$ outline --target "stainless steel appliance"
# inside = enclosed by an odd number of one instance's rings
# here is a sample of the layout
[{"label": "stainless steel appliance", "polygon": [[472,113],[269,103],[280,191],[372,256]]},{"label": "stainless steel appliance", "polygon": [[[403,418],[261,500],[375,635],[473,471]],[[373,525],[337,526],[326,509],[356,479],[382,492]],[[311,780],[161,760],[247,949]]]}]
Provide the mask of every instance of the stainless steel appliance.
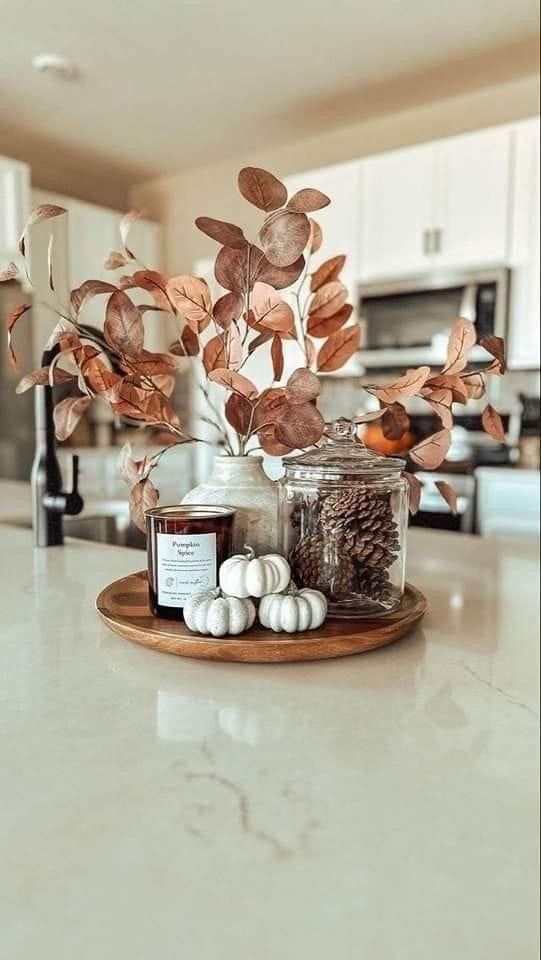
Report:
[{"label": "stainless steel appliance", "polygon": [[[453,321],[459,316],[473,321],[478,329],[478,340],[487,335],[505,336],[507,320],[510,271],[503,266],[473,271],[436,271],[426,275],[362,285],[359,289],[360,300],[359,313],[362,335],[362,363],[367,368],[389,368],[424,364],[437,365],[445,360],[448,333]],[[470,356],[472,361],[488,359],[483,348],[475,347]]]}]

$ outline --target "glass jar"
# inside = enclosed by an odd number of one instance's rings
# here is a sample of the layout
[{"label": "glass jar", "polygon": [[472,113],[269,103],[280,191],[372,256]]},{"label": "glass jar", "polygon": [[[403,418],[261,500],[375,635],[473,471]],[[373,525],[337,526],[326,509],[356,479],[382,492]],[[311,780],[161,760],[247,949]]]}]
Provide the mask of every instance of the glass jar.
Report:
[{"label": "glass jar", "polygon": [[402,474],[405,464],[402,459],[381,457],[368,450],[356,437],[356,425],[342,418],[328,427],[323,444],[304,454],[284,459],[285,475],[281,482],[280,509],[283,554],[290,560],[293,579],[298,586],[318,589],[327,596],[330,614],[336,617],[360,617],[389,612],[399,607],[404,590],[408,499],[408,485]]}]

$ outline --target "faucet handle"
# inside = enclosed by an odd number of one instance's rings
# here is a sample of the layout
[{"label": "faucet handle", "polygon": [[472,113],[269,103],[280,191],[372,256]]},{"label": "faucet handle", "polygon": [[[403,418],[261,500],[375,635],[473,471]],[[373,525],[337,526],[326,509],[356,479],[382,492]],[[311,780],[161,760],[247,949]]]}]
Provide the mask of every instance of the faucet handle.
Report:
[{"label": "faucet handle", "polygon": [[65,514],[74,515],[78,514],[82,511],[84,504],[82,497],[80,496],[78,488],[79,484],[79,456],[75,453],[72,457],[72,490],[66,496]]}]

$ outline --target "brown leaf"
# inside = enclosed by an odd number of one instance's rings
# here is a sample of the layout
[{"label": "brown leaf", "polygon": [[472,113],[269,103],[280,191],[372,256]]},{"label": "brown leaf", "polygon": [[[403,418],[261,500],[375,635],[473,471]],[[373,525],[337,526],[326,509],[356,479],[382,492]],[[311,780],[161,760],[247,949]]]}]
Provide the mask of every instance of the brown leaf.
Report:
[{"label": "brown leaf", "polygon": [[129,276],[124,276],[119,279],[118,285],[121,289],[126,290],[133,288],[138,288],[150,293],[157,308],[164,311],[173,312],[175,309],[167,294],[167,279],[164,275],[157,271],[149,270],[140,270]]},{"label": "brown leaf", "polygon": [[175,427],[179,427],[179,419],[177,413],[167,399],[159,393],[149,391],[145,409],[146,418],[147,422],[159,423]]},{"label": "brown leaf", "polygon": [[293,333],[295,329],[294,315],[292,309],[269,284],[257,282],[254,286],[250,302],[255,320],[254,327],[260,331],[265,328],[282,334]]},{"label": "brown leaf", "polygon": [[214,318],[219,325],[225,329],[229,328],[232,322],[238,320],[242,314],[243,304],[242,298],[238,293],[229,292],[218,299],[214,304],[213,313]]},{"label": "brown leaf", "polygon": [[153,485],[150,479],[146,478],[135,484],[130,491],[129,497],[130,515],[135,526],[143,532],[146,532],[146,526],[145,511],[153,508],[158,504],[159,494],[157,490]]},{"label": "brown leaf", "polygon": [[425,402],[430,406],[440,419],[443,427],[447,429],[452,429],[453,425],[453,415],[451,409],[447,404],[432,398],[427,398]]},{"label": "brown leaf", "polygon": [[409,512],[413,515],[417,514],[420,504],[423,484],[418,478],[417,476],[408,472],[404,472],[402,475],[408,484],[409,490]]},{"label": "brown leaf", "polygon": [[317,351],[315,346],[312,340],[307,337],[304,341],[305,358],[307,367],[311,368],[315,364],[317,355]]},{"label": "brown leaf", "polygon": [[208,379],[224,387],[249,399],[254,399],[258,393],[257,389],[253,383],[241,374],[225,369],[213,369],[208,375]]},{"label": "brown leaf", "polygon": [[480,341],[480,346],[484,348],[487,352],[497,360],[499,365],[499,372],[503,375],[506,371],[505,342],[503,338],[495,336],[485,336]]},{"label": "brown leaf", "polygon": [[458,511],[457,494],[447,481],[436,481],[435,486],[443,499],[447,504],[454,515],[456,515]]},{"label": "brown leaf", "polygon": [[476,341],[476,332],[474,324],[470,321],[459,318],[453,326],[450,333],[447,354],[447,362],[442,373],[448,375],[459,374],[467,365],[469,351],[474,345]]},{"label": "brown leaf", "polygon": [[6,267],[0,270],[0,282],[10,281],[11,280],[18,276],[19,272],[17,265],[13,262],[9,262]]},{"label": "brown leaf", "polygon": [[258,429],[264,425],[270,423],[275,424],[278,417],[285,413],[290,405],[287,398],[285,389],[280,387],[274,387],[264,390],[258,398],[254,406],[254,426]]},{"label": "brown leaf", "polygon": [[[248,272],[248,266],[247,262],[248,252],[251,248],[239,250],[228,247],[222,247],[216,258],[214,270],[215,277],[218,283],[227,290],[237,294],[241,295],[245,292]],[[252,272],[250,272],[250,289],[253,281],[252,276]],[[250,259],[250,269],[252,266],[252,259]]]},{"label": "brown leaf", "polygon": [[143,348],[144,336],[144,328],[142,318],[139,310],[124,291],[117,290],[111,296],[107,303],[104,326],[104,337],[109,346],[130,356],[138,356]]},{"label": "brown leaf", "polygon": [[145,421],[147,418],[147,405],[151,395],[149,391],[143,389],[131,383],[126,378],[113,385],[108,392],[108,399],[115,413],[133,419]]},{"label": "brown leaf", "polygon": [[309,308],[309,315],[315,318],[316,321],[330,317],[337,313],[344,305],[348,295],[347,288],[338,280],[324,283],[317,291],[312,298]]},{"label": "brown leaf", "polygon": [[280,381],[283,374],[284,364],[284,357],[283,353],[282,342],[279,335],[275,335],[272,342],[271,353],[271,357],[273,369],[273,377],[274,381]]},{"label": "brown leaf", "polygon": [[201,232],[226,247],[243,250],[247,247],[248,243],[241,229],[237,226],[231,223],[208,217],[199,217],[195,220],[195,224]]},{"label": "brown leaf", "polygon": [[337,280],[342,270],[346,260],[345,255],[338,255],[326,261],[315,271],[311,274],[310,283],[311,292],[315,292],[326,283]]},{"label": "brown leaf", "polygon": [[287,382],[285,393],[286,397],[290,404],[303,404],[308,403],[314,400],[319,396],[321,388],[319,378],[312,372],[306,368],[299,368],[292,373]]},{"label": "brown leaf", "polygon": [[331,335],[325,342],[319,351],[317,358],[317,369],[321,372],[332,372],[342,367],[354,354],[358,350],[360,335],[360,328],[356,323],[355,325],[344,328]]},{"label": "brown leaf", "polygon": [[15,326],[19,319],[31,308],[32,304],[21,304],[12,310],[8,315],[6,319],[8,335],[8,346],[12,363],[16,366],[17,360],[12,342],[12,334]]},{"label": "brown leaf", "polygon": [[270,263],[279,267],[286,267],[296,262],[306,248],[310,235],[310,223],[305,214],[292,212],[287,210],[282,210],[273,214],[265,220],[259,235],[264,252]]},{"label": "brown leaf", "polygon": [[269,341],[273,338],[273,334],[270,330],[259,334],[258,336],[251,340],[248,346],[248,352],[250,355],[257,349]]},{"label": "brown leaf", "polygon": [[462,379],[457,375],[437,375],[426,380],[425,384],[420,393],[424,396],[429,396],[433,391],[441,391],[441,389],[450,391],[452,397],[452,401],[464,404],[468,399],[468,395]]},{"label": "brown leaf", "polygon": [[166,289],[167,295],[175,307],[179,310],[195,333],[201,333],[208,325],[212,317],[211,312],[212,308],[210,292],[207,284],[203,279],[181,274],[168,280]]},{"label": "brown leaf", "polygon": [[124,481],[131,486],[135,485],[138,481],[145,478],[151,468],[150,462],[147,457],[139,461],[133,460],[131,443],[127,442],[123,446],[120,451],[118,461],[118,467],[120,475]]},{"label": "brown leaf", "polygon": [[279,267],[272,263],[262,254],[258,264],[255,279],[265,282],[272,286],[277,290],[283,289],[289,287],[300,277],[305,265],[304,257],[300,256],[295,262],[287,266]]},{"label": "brown leaf", "polygon": [[122,380],[121,376],[109,369],[105,363],[104,363],[96,357],[89,360],[82,366],[81,371],[86,382],[90,388],[94,393],[101,394],[105,393]]},{"label": "brown leaf", "polygon": [[323,234],[320,225],[310,217],[310,223],[311,231],[308,246],[310,254],[313,254],[321,248],[323,241]]},{"label": "brown leaf", "polygon": [[242,436],[246,436],[249,432],[251,427],[253,412],[253,406],[245,397],[233,392],[228,398],[225,405],[225,416],[232,427]]},{"label": "brown leaf", "polygon": [[78,287],[72,290],[70,296],[70,303],[72,308],[77,316],[85,304],[96,296],[101,294],[114,293],[117,289],[116,285],[99,280],[87,280]]},{"label": "brown leaf", "polygon": [[268,455],[281,457],[291,452],[295,448],[289,444],[285,444],[277,439],[276,432],[276,428],[275,424],[268,424],[260,428],[257,434],[258,440],[261,447]]},{"label": "brown leaf", "polygon": [[124,266],[128,263],[130,258],[118,251],[111,251],[108,255],[104,262],[104,268],[108,270],[114,270]]},{"label": "brown leaf", "polygon": [[187,356],[194,357],[199,355],[200,347],[199,339],[192,329],[187,324],[183,330],[181,336],[181,342]]},{"label": "brown leaf", "polygon": [[[49,382],[49,367],[43,367],[26,375],[21,379],[16,388],[16,393],[21,394],[35,386],[40,385],[47,385]],[[69,382],[75,379],[74,375],[57,366],[53,370],[52,376],[54,384]]]},{"label": "brown leaf", "polygon": [[408,370],[406,374],[390,384],[374,388],[372,391],[379,400],[388,405],[398,402],[406,398],[411,397],[420,392],[431,372],[429,366],[423,366],[416,369]]},{"label": "brown leaf", "polygon": [[425,469],[436,469],[444,461],[450,446],[451,438],[450,430],[444,429],[421,441],[409,451],[409,456],[419,465]]},{"label": "brown leaf", "polygon": [[55,429],[55,433],[58,440],[62,441],[67,439],[73,432],[79,421],[89,407],[91,401],[89,397],[84,396],[76,397],[70,396],[61,401],[55,406],[53,414]]},{"label": "brown leaf", "polygon": [[66,214],[67,210],[65,208],[51,204],[42,204],[35,208],[32,212],[24,227],[18,245],[19,251],[24,257],[26,252],[25,243],[25,235],[28,229],[35,224],[47,220]]},{"label": "brown leaf", "polygon": [[140,355],[135,358],[125,357],[120,365],[129,373],[135,372],[150,377],[166,375],[170,375],[176,366],[175,360],[167,353],[154,352],[143,350]]},{"label": "brown leaf", "polygon": [[304,213],[309,213],[324,208],[330,204],[330,198],[320,191],[312,188],[304,188],[293,195],[288,201],[287,208],[295,212]]},{"label": "brown leaf", "polygon": [[483,427],[486,433],[490,435],[492,438],[501,443],[505,443],[505,432],[501,418],[497,411],[488,403],[482,414],[481,418]]},{"label": "brown leaf", "polygon": [[232,326],[230,330],[225,332],[210,339],[205,346],[203,352],[203,364],[207,373],[213,370],[226,368],[232,370],[238,369],[242,361],[242,347],[239,334],[236,326]]},{"label": "brown leaf", "polygon": [[324,434],[325,422],[321,414],[315,405],[310,403],[289,406],[277,419],[275,429],[276,440],[292,448],[305,448],[318,442]]},{"label": "brown leaf", "polygon": [[382,431],[386,439],[393,441],[399,441],[410,428],[410,420],[403,406],[399,403],[394,403],[384,411],[382,419]]},{"label": "brown leaf", "polygon": [[55,345],[65,341],[73,344],[74,349],[81,346],[81,342],[75,325],[67,319],[61,318],[57,323],[45,345],[44,350],[48,351],[52,350]]},{"label": "brown leaf", "polygon": [[486,386],[483,374],[478,372],[473,372],[473,373],[463,375],[461,380],[467,399],[480,399],[485,393]]},{"label": "brown leaf", "polygon": [[287,199],[287,190],[283,183],[272,174],[260,168],[252,167],[244,167],[238,174],[238,187],[243,197],[260,209],[266,212],[272,211],[284,205]]},{"label": "brown leaf", "polygon": [[354,307],[350,304],[344,304],[333,316],[326,317],[316,314],[308,317],[307,326],[307,333],[316,338],[325,338],[338,331],[351,317]]}]

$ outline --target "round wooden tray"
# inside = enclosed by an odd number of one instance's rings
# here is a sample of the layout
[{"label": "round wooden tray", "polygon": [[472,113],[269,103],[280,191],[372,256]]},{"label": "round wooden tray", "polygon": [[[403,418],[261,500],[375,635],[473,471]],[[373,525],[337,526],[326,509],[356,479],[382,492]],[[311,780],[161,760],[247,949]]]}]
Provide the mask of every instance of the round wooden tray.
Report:
[{"label": "round wooden tray", "polygon": [[97,612],[112,631],[129,640],[159,651],[192,658],[225,661],[258,662],[279,662],[326,659],[360,653],[389,644],[409,633],[421,619],[427,610],[427,601],[423,594],[412,585],[407,584],[401,607],[395,612],[368,619],[329,619],[320,629],[294,634],[276,633],[258,626],[237,637],[215,638],[194,634],[181,622],[155,618],[149,610],[147,576],[145,570],[113,582],[100,593],[96,601]]}]

